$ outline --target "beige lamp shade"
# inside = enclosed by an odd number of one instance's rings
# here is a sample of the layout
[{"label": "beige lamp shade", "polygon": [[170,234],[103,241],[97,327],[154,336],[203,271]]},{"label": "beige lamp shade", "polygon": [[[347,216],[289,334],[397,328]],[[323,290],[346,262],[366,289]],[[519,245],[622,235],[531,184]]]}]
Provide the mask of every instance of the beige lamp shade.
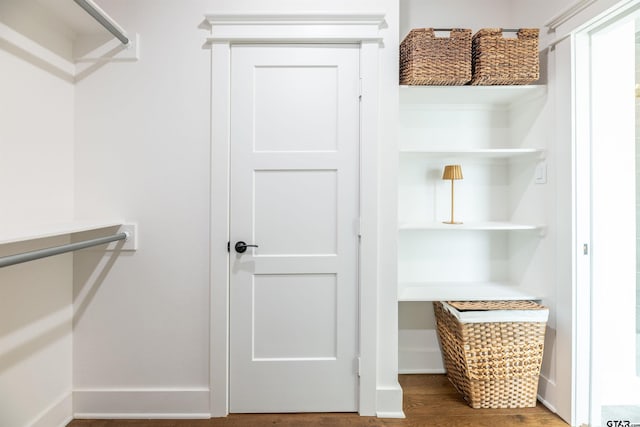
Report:
[{"label": "beige lamp shade", "polygon": [[458,180],[463,179],[462,170],[460,165],[446,165],[444,168],[442,179],[453,180]]},{"label": "beige lamp shade", "polygon": [[449,224],[461,224],[461,222],[456,222],[454,219],[454,180],[459,180],[463,179],[462,170],[460,165],[445,165],[442,178],[444,180],[451,180],[451,216],[449,221],[443,221],[444,223]]}]

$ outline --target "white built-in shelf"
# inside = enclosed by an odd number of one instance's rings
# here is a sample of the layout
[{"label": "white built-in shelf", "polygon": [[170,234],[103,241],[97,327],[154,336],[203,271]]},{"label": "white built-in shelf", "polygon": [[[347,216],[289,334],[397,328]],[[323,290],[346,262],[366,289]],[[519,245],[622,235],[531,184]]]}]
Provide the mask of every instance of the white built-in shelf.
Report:
[{"label": "white built-in shelf", "polygon": [[44,238],[53,237],[95,230],[112,227],[121,226],[125,221],[110,220],[80,220],[71,222],[32,225],[28,226],[19,226],[0,229],[0,245],[5,244],[15,243]]},{"label": "white built-in shelf", "polygon": [[[546,85],[522,85],[518,86],[401,86],[399,90],[401,124],[404,132],[399,151],[400,165],[452,159],[479,163],[489,168],[504,161],[536,162],[545,159],[546,151],[539,147],[520,147],[523,142],[518,132],[510,132],[510,116],[514,110],[520,114],[518,120],[526,120],[538,110],[530,106],[544,102],[547,91]],[[402,248],[399,263],[399,277],[424,271],[411,279],[417,282],[399,282],[398,287],[398,300],[422,302],[449,300],[511,300],[540,299],[540,295],[532,293],[518,283],[510,283],[511,269],[484,264],[482,258],[487,254],[480,242],[498,232],[522,233],[526,239],[545,236],[546,226],[538,223],[510,221],[469,220],[459,224],[445,224],[446,216],[437,221],[413,220],[409,217],[398,224]],[[437,260],[424,260],[417,251],[424,247],[426,254],[440,243],[447,243],[450,238],[454,244],[464,244],[466,237],[450,234],[466,232],[483,233],[468,237],[471,244],[468,256],[480,255],[480,259],[468,259],[466,277],[473,280],[478,277],[476,282],[446,281],[459,275],[438,268]],[[427,192],[431,183],[427,175],[408,176],[406,185],[412,188],[420,186]],[[500,234],[500,257],[506,267],[512,260],[511,240],[502,239]],[[488,269],[491,276],[504,277],[505,281],[482,281]],[[482,184],[497,192],[504,190],[487,179]],[[505,120],[494,123],[487,111]],[[409,203],[404,208],[411,212],[411,199],[403,199],[402,203]],[[444,278],[444,282],[429,282],[430,277]],[[447,262],[454,262],[444,254],[444,258]],[[464,268],[465,258],[458,260]],[[429,264],[428,269],[422,268],[425,261]],[[484,207],[483,201],[479,200],[480,207]],[[495,200],[486,200],[487,205]],[[507,208],[509,201],[503,200]],[[528,285],[529,290],[536,287]]]},{"label": "white built-in shelf", "polygon": [[449,104],[504,105],[508,105],[530,100],[544,95],[547,89],[545,85],[524,85],[520,86],[400,86],[400,105],[419,104],[434,104],[445,105]]},{"label": "white built-in shelf", "polygon": [[496,282],[424,282],[420,283],[399,283],[398,301],[434,301],[477,300],[481,301],[486,300],[535,300],[540,299],[540,296],[525,291],[510,283]]},{"label": "white built-in shelf", "polygon": [[431,157],[460,157],[499,158],[509,158],[525,156],[532,156],[543,158],[545,154],[545,149],[529,148],[507,148],[485,149],[418,149],[404,148],[400,150],[400,154],[421,155],[427,155]]},{"label": "white built-in shelf", "polygon": [[446,224],[442,222],[414,222],[400,223],[398,228],[402,231],[414,230],[416,231],[423,230],[427,231],[432,230],[457,231],[509,231],[532,230],[542,231],[544,227],[540,225],[495,221],[483,221],[481,222],[464,222],[461,224]]},{"label": "white built-in shelf", "polygon": [[[123,45],[106,30],[104,26],[100,24],[77,4],[70,0],[63,1],[57,0],[40,0],[29,6],[29,10],[33,8],[36,12],[33,27],[38,28],[38,20],[53,24],[51,28],[58,28],[63,36],[76,42],[84,41],[81,45],[83,54],[77,57],[60,51],[45,38],[36,41],[30,33],[24,34],[0,21],[0,43],[10,46],[12,50],[25,54],[27,58],[35,58],[34,63],[57,75],[72,81],[79,75],[94,67],[93,63],[109,61],[133,61],[139,59],[139,34],[128,34],[129,44]],[[99,13],[105,21],[120,31],[119,25],[100,8]]]}]

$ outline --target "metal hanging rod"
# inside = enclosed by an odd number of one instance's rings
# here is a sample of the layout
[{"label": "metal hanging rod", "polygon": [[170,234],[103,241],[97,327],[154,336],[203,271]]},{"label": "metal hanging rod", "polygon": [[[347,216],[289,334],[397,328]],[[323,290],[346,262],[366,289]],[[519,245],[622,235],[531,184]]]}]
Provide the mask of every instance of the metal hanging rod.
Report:
[{"label": "metal hanging rod", "polygon": [[129,238],[129,232],[123,232],[110,236],[102,237],[69,244],[22,253],[3,257],[0,257],[0,268],[52,256],[104,244],[122,240]]},{"label": "metal hanging rod", "polygon": [[[437,31],[447,31],[449,32],[453,30],[453,28],[435,28],[432,30]],[[501,28],[501,31],[504,32],[517,32],[521,29],[509,29]]]},{"label": "metal hanging rod", "polygon": [[125,46],[130,43],[125,31],[91,0],[74,0],[76,4],[77,4],[113,35],[121,41]]}]

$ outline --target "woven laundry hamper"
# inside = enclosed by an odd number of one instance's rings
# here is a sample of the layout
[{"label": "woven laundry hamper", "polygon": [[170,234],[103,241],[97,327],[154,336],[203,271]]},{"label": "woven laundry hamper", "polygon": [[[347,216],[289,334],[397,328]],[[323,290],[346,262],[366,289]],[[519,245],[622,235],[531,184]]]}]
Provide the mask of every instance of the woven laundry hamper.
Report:
[{"label": "woven laundry hamper", "polygon": [[436,37],[434,28],[412,29],[400,44],[400,85],[463,85],[469,82],[471,78],[471,29],[452,29],[449,37]]},{"label": "woven laundry hamper", "polygon": [[535,28],[519,29],[517,33],[517,38],[505,38],[500,28],[487,28],[479,30],[472,38],[472,79],[470,85],[521,85],[531,83],[539,79],[539,63],[538,40],[539,30]]},{"label": "woven laundry hamper", "polygon": [[448,379],[461,394],[472,408],[520,408],[536,406],[538,383],[543,354],[546,323],[548,316],[548,309],[532,301],[472,301],[470,302],[434,302],[438,335],[442,349]]}]

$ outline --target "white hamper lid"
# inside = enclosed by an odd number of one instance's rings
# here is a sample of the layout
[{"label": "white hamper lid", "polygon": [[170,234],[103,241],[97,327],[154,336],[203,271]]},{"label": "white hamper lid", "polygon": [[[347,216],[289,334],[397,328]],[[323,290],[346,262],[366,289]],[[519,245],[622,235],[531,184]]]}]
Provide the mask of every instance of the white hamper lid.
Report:
[{"label": "white hamper lid", "polygon": [[[462,323],[488,323],[511,322],[530,322],[535,323],[544,322],[548,321],[549,309],[533,302],[527,301],[507,301],[501,302],[497,301],[479,302],[448,302],[442,301],[443,307],[447,310]],[[459,309],[453,306],[454,304],[459,307],[467,305],[471,308]],[[529,308],[506,308],[509,307],[516,307],[519,305],[531,307]],[[486,308],[481,307],[483,303],[486,303]],[[499,307],[504,304],[504,308]],[[474,306],[479,308],[473,309]]]}]

